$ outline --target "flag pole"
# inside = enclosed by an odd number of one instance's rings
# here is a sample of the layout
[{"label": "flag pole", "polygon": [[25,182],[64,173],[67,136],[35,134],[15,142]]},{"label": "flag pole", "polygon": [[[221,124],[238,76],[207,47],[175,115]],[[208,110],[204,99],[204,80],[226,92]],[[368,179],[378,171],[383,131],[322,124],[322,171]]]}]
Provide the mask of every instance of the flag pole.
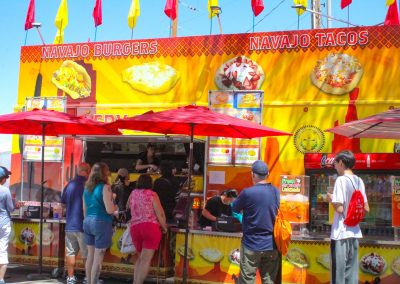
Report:
[{"label": "flag pole", "polygon": [[[349,22],[350,18],[349,20],[350,14],[350,7],[349,9],[350,5],[347,6],[348,10],[347,8],[348,12],[347,10],[348,14],[347,17],[348,15],[347,21]],[[348,28],[350,26],[349,23],[348,23]]]},{"label": "flag pole", "polygon": [[212,33],[212,16],[211,14],[210,23],[210,36]]},{"label": "flag pole", "polygon": [[172,35],[172,18],[170,21],[169,35],[170,38]]},{"label": "flag pole", "polygon": [[26,45],[28,33],[28,30],[26,30],[26,34],[25,38],[24,45]]},{"label": "flag pole", "polygon": [[96,25],[95,29],[94,42],[96,42],[97,32],[97,27]]},{"label": "flag pole", "polygon": [[298,16],[297,23],[297,28],[299,31],[300,18],[299,14]]},{"label": "flag pole", "polygon": [[133,27],[131,30],[131,41],[133,38]]},{"label": "flag pole", "polygon": [[254,34],[255,22],[255,17],[253,12],[253,16],[252,20],[253,18],[252,29],[252,30]]}]

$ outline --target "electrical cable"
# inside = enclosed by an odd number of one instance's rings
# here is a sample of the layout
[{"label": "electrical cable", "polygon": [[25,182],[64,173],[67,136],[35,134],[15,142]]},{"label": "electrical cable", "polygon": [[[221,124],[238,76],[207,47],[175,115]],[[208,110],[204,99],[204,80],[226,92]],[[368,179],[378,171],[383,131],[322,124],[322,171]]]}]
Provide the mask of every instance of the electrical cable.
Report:
[{"label": "electrical cable", "polygon": [[[274,7],[265,15],[256,23],[255,22],[254,27],[258,25],[260,23],[273,12],[278,8],[280,8],[278,7],[286,1],[287,0],[283,0],[280,2]],[[253,30],[253,25],[251,28],[246,31],[246,33],[247,33]]]}]

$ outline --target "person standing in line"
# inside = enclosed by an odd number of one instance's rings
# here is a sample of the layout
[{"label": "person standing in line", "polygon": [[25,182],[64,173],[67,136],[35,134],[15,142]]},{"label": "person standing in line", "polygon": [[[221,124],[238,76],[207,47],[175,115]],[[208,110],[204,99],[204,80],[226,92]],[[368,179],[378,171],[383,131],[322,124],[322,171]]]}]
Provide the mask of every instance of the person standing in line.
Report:
[{"label": "person standing in line", "polygon": [[355,175],[352,171],[356,161],[354,155],[351,151],[345,150],[336,155],[334,162],[334,167],[339,175],[335,182],[333,193],[327,193],[328,198],[334,208],[334,218],[331,230],[331,284],[358,284],[358,252],[359,244],[358,239],[363,237],[359,225],[353,226],[347,226],[343,223],[346,217],[349,204],[352,194],[355,189],[359,189],[364,199],[364,210],[369,213],[369,207],[365,191],[365,186],[361,178]]},{"label": "person standing in line", "polygon": [[167,222],[170,223],[174,223],[173,214],[173,209],[175,208],[178,195],[180,189],[179,182],[174,175],[176,171],[176,168],[173,162],[165,160],[161,162],[160,167],[161,173],[161,177],[155,180],[153,188],[154,192],[156,192],[160,200],[162,206],[165,213]]},{"label": "person standing in line", "polygon": [[4,185],[11,174],[11,173],[8,169],[4,167],[0,167],[0,284],[5,284],[4,277],[7,269],[8,261],[8,252],[7,252],[10,233],[11,233],[11,219],[10,214],[17,208],[15,198],[16,197],[12,198],[9,188]]},{"label": "person standing in line", "polygon": [[266,181],[266,179],[269,173],[267,164],[260,160],[256,160],[252,165],[251,172],[252,180],[254,185],[242,191],[232,205],[233,211],[237,213],[243,212],[243,218],[242,222],[243,234],[240,251],[240,272],[239,283],[243,284],[254,283],[257,269],[258,269],[261,277],[262,283],[267,284],[272,284],[278,273],[281,261],[281,256],[278,251],[274,242],[273,234],[274,224],[279,206],[280,198],[278,189]]},{"label": "person standing in line", "polygon": [[61,201],[66,207],[66,215],[65,238],[66,254],[67,276],[67,284],[73,284],[77,282],[77,278],[75,277],[74,272],[76,261],[76,256],[79,252],[85,266],[87,255],[87,247],[84,241],[83,226],[83,221],[84,217],[83,212],[83,195],[85,183],[90,173],[91,166],[85,162],[78,165],[78,172],[75,178],[68,183],[64,189],[61,197]]},{"label": "person standing in line", "polygon": [[152,178],[147,174],[143,174],[138,178],[135,190],[133,190],[129,198],[129,202],[131,211],[131,225],[130,230],[132,241],[136,249],[139,256],[135,264],[134,277],[133,284],[140,284],[144,283],[150,268],[150,264],[155,252],[158,248],[160,243],[162,234],[167,232],[167,227],[165,215],[158,196],[152,189]]},{"label": "person standing in line", "polygon": [[88,249],[88,254],[85,267],[86,269],[87,284],[97,284],[100,273],[105,252],[111,245],[113,232],[112,224],[113,216],[119,208],[115,205],[114,205],[111,188],[108,181],[110,174],[109,167],[104,163],[100,162],[94,164],[85,187],[83,198],[84,214],[85,218],[83,223],[84,239]]},{"label": "person standing in line", "polygon": [[130,185],[129,171],[125,168],[120,168],[117,173],[117,177],[111,188],[113,193],[115,203],[118,207],[119,212],[118,221],[121,222],[121,221],[126,222],[130,217],[130,211],[129,214],[129,218],[127,218],[127,203],[130,195],[133,189]]}]

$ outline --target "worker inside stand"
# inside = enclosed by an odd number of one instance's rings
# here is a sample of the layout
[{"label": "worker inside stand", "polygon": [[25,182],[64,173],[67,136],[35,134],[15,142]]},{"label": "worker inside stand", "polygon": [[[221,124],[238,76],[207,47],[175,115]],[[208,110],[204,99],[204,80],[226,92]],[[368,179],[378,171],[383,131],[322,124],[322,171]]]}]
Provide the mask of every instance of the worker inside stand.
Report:
[{"label": "worker inside stand", "polygon": [[153,173],[158,171],[160,163],[159,159],[156,157],[155,152],[155,147],[153,144],[149,143],[148,142],[146,151],[141,153],[139,156],[138,160],[137,160],[135,168],[138,173]]},{"label": "worker inside stand", "polygon": [[231,204],[238,195],[236,189],[229,189],[224,191],[223,191],[221,195],[212,197],[208,200],[199,220],[199,226],[203,228],[207,227],[212,226],[212,223],[216,221],[218,217],[229,216],[233,216],[231,206]]}]

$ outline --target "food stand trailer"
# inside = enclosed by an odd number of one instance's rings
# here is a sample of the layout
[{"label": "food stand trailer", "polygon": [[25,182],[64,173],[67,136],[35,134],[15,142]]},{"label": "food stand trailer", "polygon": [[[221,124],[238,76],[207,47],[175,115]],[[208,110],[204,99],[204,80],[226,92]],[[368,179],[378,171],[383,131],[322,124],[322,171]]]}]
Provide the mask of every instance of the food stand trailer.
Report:
[{"label": "food stand trailer", "polygon": [[[209,91],[249,91],[260,90],[263,94],[261,104],[263,108],[259,122],[264,125],[292,133],[292,137],[264,138],[260,140],[259,157],[268,163],[271,173],[268,179],[278,187],[281,175],[305,175],[304,153],[333,153],[343,149],[350,149],[357,153],[393,153],[395,140],[350,139],[323,132],[327,128],[400,105],[398,94],[400,29],[396,26],[308,30],[139,40],[36,46],[25,46],[21,48],[20,74],[17,104],[14,111],[21,111],[25,105],[26,99],[34,94],[38,74],[42,76],[41,97],[66,97],[66,111],[78,115],[87,115],[99,121],[112,121],[120,117],[132,116],[150,110],[156,111],[191,104],[210,106]],[[300,251],[322,252],[308,259],[308,266],[294,264],[287,259],[283,259],[282,282],[309,283],[328,283],[329,270],[320,266],[315,257],[326,257],[328,246],[328,230],[322,238],[314,239],[295,236],[292,246]],[[225,235],[221,236],[232,241],[232,246],[221,247],[221,262],[208,262],[196,248],[189,262],[189,281],[203,281],[233,283],[238,273],[235,250],[239,247],[240,234]],[[57,198],[66,182],[75,174],[75,167],[92,150],[88,147],[90,140],[66,138],[63,145],[63,160],[56,163],[46,162],[45,168],[46,192]],[[198,194],[204,199],[227,188],[243,189],[251,184],[249,167],[243,165],[210,163],[205,156],[206,165]],[[400,255],[398,244],[390,237],[384,241],[379,235],[374,243],[368,234],[362,240],[374,249],[360,248],[360,258],[373,252],[379,254],[385,261],[384,269],[378,273],[365,272],[360,268],[360,279],[364,281],[379,276],[382,283],[399,283],[398,260],[393,256]],[[23,151],[18,135],[13,138],[11,189],[21,199],[28,200],[29,192],[37,187],[38,162],[28,163],[23,160]],[[105,271],[133,271],[132,265],[120,263],[123,256],[118,254],[118,236],[122,230],[114,235],[113,246],[106,255],[103,267]],[[249,107],[244,106],[243,110],[232,108],[224,95],[214,98],[229,114],[250,120],[254,118]],[[15,226],[15,238],[10,241],[10,259],[25,263],[21,249],[24,238]],[[127,143],[118,155],[109,154],[107,162],[112,162],[114,172],[120,166],[116,163],[129,157],[131,166],[136,154]],[[175,273],[179,279],[180,254],[175,253],[175,272],[173,261],[166,266],[167,274]],[[210,239],[210,246],[222,235],[214,232],[202,232],[198,237]],[[47,245],[44,256],[46,264],[53,266],[45,257],[58,254]],[[126,130],[124,139],[133,139],[143,134]],[[96,137],[100,144],[112,138]],[[249,156],[254,153],[249,149],[242,154]],[[192,270],[197,260],[200,265],[199,269]],[[203,154],[210,155],[208,146]],[[179,248],[180,233],[176,237]],[[58,250],[63,251],[61,240]],[[35,256],[34,247],[30,253]],[[119,144],[124,141],[113,140]]]}]

